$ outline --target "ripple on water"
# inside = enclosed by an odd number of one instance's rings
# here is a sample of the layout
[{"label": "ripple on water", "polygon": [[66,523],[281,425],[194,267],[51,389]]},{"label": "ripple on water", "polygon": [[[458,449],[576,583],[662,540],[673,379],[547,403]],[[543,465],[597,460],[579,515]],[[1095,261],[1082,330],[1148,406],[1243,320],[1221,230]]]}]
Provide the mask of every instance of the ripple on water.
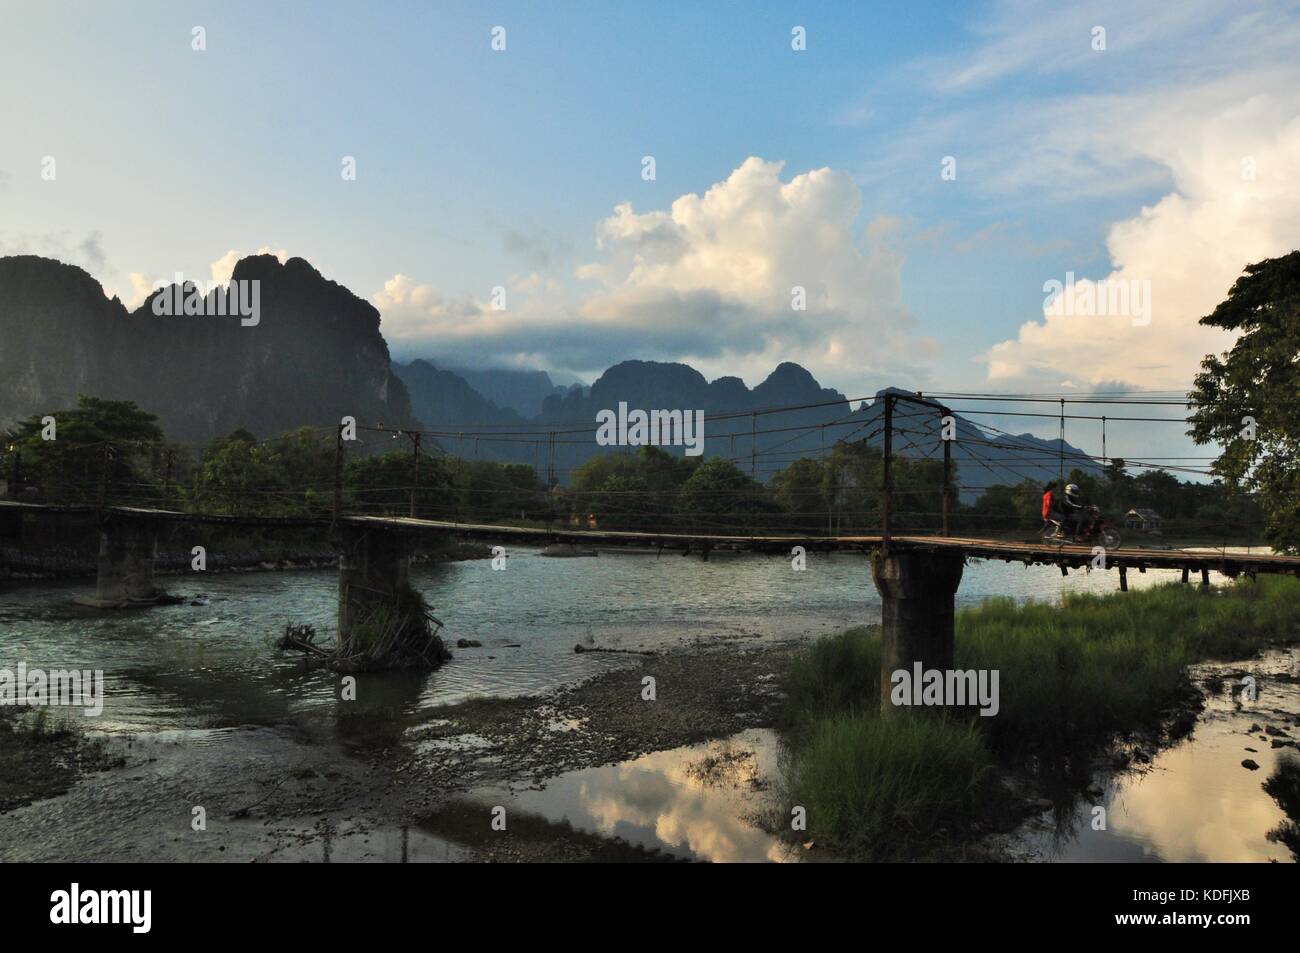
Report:
[{"label": "ripple on water", "polygon": [[[632,655],[573,652],[575,643],[618,649],[660,649],[697,640],[768,638],[822,633],[850,625],[879,622],[879,602],[863,554],[810,554],[805,572],[794,572],[785,556],[717,557],[706,563],[696,558],[604,553],[596,559],[548,559],[521,548],[501,572],[485,560],[412,567],[412,579],[447,626],[445,636],[481,641],[482,647],[454,649],[455,659],[438,672],[423,677],[387,676],[366,681],[357,704],[411,710],[459,701],[471,696],[537,694],[637,660]],[[181,605],[105,613],[73,605],[74,597],[90,593],[94,586],[44,583],[0,586],[0,666],[26,661],[30,667],[104,669],[108,696],[100,730],[210,727],[312,714],[331,720],[338,711],[338,680],[328,672],[274,652],[274,642],[288,622],[313,624],[326,644],[333,639],[337,606],[337,574],[328,570],[165,577],[162,584],[182,594],[207,594],[208,606]],[[993,594],[1051,599],[1070,589],[1110,591],[1116,583],[1111,573],[1074,573],[1064,580],[1055,568],[975,561],[966,568],[957,602],[967,606]],[[1178,577],[1177,571],[1152,571],[1129,578],[1135,588]]]}]

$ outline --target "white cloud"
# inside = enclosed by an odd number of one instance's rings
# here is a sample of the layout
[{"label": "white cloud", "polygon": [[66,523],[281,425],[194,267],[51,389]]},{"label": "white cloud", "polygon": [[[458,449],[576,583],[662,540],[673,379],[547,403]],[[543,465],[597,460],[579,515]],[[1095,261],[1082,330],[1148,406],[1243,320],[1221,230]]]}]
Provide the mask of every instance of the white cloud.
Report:
[{"label": "white cloud", "polygon": [[132,290],[131,294],[124,303],[129,310],[133,310],[139,307],[153,290],[155,283],[139,272],[133,272],[128,275]]},{"label": "white cloud", "polygon": [[991,379],[1086,375],[1087,379],[1120,378],[1153,389],[1187,387],[1205,354],[1230,346],[1231,338],[1197,323],[1221,301],[1247,264],[1300,248],[1300,192],[1296,179],[1300,158],[1300,71],[1292,69],[1253,72],[1170,95],[1165,91],[1129,97],[1119,129],[1102,123],[1079,149],[1148,159],[1168,169],[1174,188],[1153,205],[1111,226],[1106,243],[1113,269],[1092,277],[1114,282],[1150,282],[1151,323],[1137,326],[1131,318],[1052,314],[1024,323],[1016,338],[996,344],[986,354]]},{"label": "white cloud", "polygon": [[[780,360],[797,360],[825,379],[860,379],[863,370],[890,368],[903,377],[909,363],[933,351],[933,345],[910,336],[915,321],[901,303],[901,254],[896,220],[880,217],[868,223],[861,241],[854,238],[862,201],[851,177],[825,167],[781,180],[783,164],[752,157],[703,194],[681,195],[668,210],[638,211],[624,202],[596,227],[596,257],[575,272],[595,287],[575,301],[555,282],[534,271],[511,279],[504,312],[472,297],[450,299],[407,276],[395,275],[371,300],[382,314],[384,334],[403,353],[517,363],[529,357],[551,368],[590,373],[627,358],[688,361],[708,374],[735,374],[762,380]],[[792,309],[792,290],[798,285],[806,290],[806,310]]]},{"label": "white cloud", "polygon": [[[883,217],[870,220],[860,243],[853,235],[863,202],[850,176],[825,167],[780,180],[784,164],[752,157],[704,193],[680,196],[667,211],[635,212],[630,203],[621,204],[597,227],[599,258],[578,270],[578,276],[603,286],[582,304],[581,313],[599,327],[669,327],[682,331],[682,355],[708,372],[763,375],[779,360],[797,360],[825,377],[853,375],[890,365],[903,373],[910,362],[933,351],[933,344],[910,337],[916,321],[901,303],[902,254],[897,244],[898,221]],[[792,308],[794,288],[805,289],[806,311]]]},{"label": "white cloud", "polygon": [[[995,343],[981,356],[998,390],[1059,388],[1067,380],[1084,389],[1109,378],[1149,389],[1187,389],[1205,354],[1230,346],[1231,338],[1197,323],[1221,301],[1247,264],[1300,248],[1300,62],[1300,19],[1293,6],[1267,2],[1247,7],[1210,0],[1151,5],[1112,0],[1080,8],[1036,0],[1007,0],[972,24],[981,42],[972,50],[921,60],[901,73],[932,94],[916,109],[918,116],[864,165],[863,181],[881,190],[933,195],[937,156],[957,155],[962,201],[998,220],[1030,220],[1039,227],[1059,215],[1058,236],[1070,244],[1043,244],[1061,273],[1043,273],[1035,282],[1064,281],[1069,268],[1080,278],[1151,286],[1150,324],[1127,317],[1028,313],[1014,337]],[[1107,261],[1100,265],[1067,253],[1091,256],[1087,232],[1102,220]],[[968,240],[972,248],[1003,241],[1008,233],[992,226]],[[1093,26],[1105,26],[1107,49],[1098,53],[1089,45]],[[1242,173],[1251,158],[1257,173],[1252,181]]]},{"label": "white cloud", "polygon": [[[417,282],[410,277],[399,273],[386,281],[382,290],[372,295],[371,300],[381,314],[384,336],[391,345],[446,343],[451,340],[491,335],[496,327],[487,304],[469,297],[453,300],[445,298],[431,285]],[[494,312],[504,316],[505,312]]]}]

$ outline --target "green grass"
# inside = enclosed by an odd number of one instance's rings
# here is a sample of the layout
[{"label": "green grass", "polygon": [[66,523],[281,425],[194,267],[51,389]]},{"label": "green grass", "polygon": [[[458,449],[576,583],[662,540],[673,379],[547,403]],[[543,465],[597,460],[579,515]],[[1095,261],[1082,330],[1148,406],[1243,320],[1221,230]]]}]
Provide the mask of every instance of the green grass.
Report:
[{"label": "green grass", "polygon": [[1078,767],[1118,734],[1158,726],[1166,712],[1190,690],[1185,667],[1196,661],[1250,657],[1271,641],[1300,638],[1300,579],[1263,577],[1206,592],[1177,583],[1129,593],[1068,595],[1061,605],[995,599],[956,615],[955,667],[999,671],[1000,711],[984,719],[955,713],[901,711],[886,719],[879,718],[880,630],[862,627],[819,640],[796,658],[785,675],[788,797],[808,809],[809,835],[833,850],[853,857],[883,859],[900,856],[944,827],[953,832],[981,808],[994,762]]},{"label": "green grass", "polygon": [[877,711],[879,700],[880,641],[878,628],[860,627],[821,638],[795,657],[785,674],[787,728],[798,734],[806,733],[821,718],[835,715]]},{"label": "green grass", "polygon": [[940,829],[964,827],[985,797],[992,759],[977,726],[922,713],[900,712],[886,720],[862,712],[821,717],[811,726],[798,752],[791,795],[807,812],[809,837],[840,855],[859,858],[886,859],[907,856],[924,847]]},{"label": "green grass", "polygon": [[1232,586],[1205,591],[1175,583],[1127,593],[1067,595],[1061,605],[1033,602],[1017,605],[1011,599],[994,599],[957,615],[954,665],[961,669],[987,669],[999,671],[1001,707],[998,716],[986,720],[991,743],[1002,755],[1037,753],[1049,756],[1069,755],[1103,741],[1117,731],[1151,726],[1186,688],[1186,665],[1197,661],[1251,657],[1271,640],[1300,637],[1300,581],[1283,577],[1261,577],[1257,582],[1241,581]]},{"label": "green grass", "polygon": [[68,721],[51,717],[48,708],[31,709],[0,707],[0,814],[30,803],[65,793],[75,782],[80,773],[122,766],[124,760],[120,756],[110,755],[107,744],[101,739],[89,739],[84,731]]}]

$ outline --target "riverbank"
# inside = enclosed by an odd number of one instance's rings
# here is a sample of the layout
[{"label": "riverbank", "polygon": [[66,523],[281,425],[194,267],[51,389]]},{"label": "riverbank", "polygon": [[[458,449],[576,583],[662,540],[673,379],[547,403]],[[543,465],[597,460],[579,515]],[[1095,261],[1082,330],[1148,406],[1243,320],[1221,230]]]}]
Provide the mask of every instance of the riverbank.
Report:
[{"label": "riverbank", "polygon": [[[333,858],[402,859],[371,851],[371,844],[403,845],[424,859],[592,859],[609,856],[609,841],[542,824],[527,825],[527,847],[510,838],[471,844],[470,828],[447,831],[447,819],[465,806],[457,799],[488,784],[534,790],[566,772],[626,761],[640,755],[721,737],[776,721],[780,710],[779,675],[801,643],[752,644],[729,638],[712,645],[650,655],[629,655],[629,665],[541,696],[477,700],[410,713],[352,714],[342,707],[332,725],[299,719],[238,728],[99,738],[112,760],[79,769],[65,792],[32,790],[33,802],[0,814],[0,860],[174,861],[268,861]],[[656,700],[643,699],[646,676],[655,678]],[[203,808],[205,830],[192,830],[195,807]],[[628,859],[661,859],[632,850]]]},{"label": "riverbank", "polygon": [[[338,564],[338,552],[327,543],[313,546],[253,546],[210,550],[205,556],[207,573],[264,572],[336,568]],[[13,582],[67,579],[94,579],[97,570],[95,554],[82,547],[74,548],[58,547],[35,551],[6,545],[0,547],[0,581]],[[411,562],[416,565],[491,558],[490,546],[482,543],[449,538],[441,544],[423,546],[411,555]],[[155,576],[188,576],[194,573],[191,567],[193,556],[190,551],[160,549],[155,560]]]}]

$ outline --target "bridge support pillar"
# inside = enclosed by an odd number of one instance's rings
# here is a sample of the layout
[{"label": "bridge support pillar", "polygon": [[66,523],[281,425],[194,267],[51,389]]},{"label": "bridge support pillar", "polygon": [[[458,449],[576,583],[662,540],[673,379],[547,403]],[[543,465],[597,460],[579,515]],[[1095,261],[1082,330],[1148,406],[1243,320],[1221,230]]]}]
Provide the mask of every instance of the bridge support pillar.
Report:
[{"label": "bridge support pillar", "polygon": [[150,519],[108,519],[101,522],[95,595],[76,600],[82,604],[98,608],[118,608],[155,603],[166,600],[166,594],[154,584],[154,571],[157,543],[157,527]]},{"label": "bridge support pillar", "polygon": [[338,600],[338,628],[337,643],[341,656],[350,655],[360,647],[353,644],[361,626],[374,619],[376,612],[390,609],[396,612],[400,609],[400,592],[408,583],[412,544],[407,534],[381,528],[349,528],[341,529],[337,539],[340,550],[340,566]]},{"label": "bridge support pillar", "polygon": [[963,573],[964,558],[960,553],[938,552],[897,552],[888,554],[877,553],[872,563],[873,579],[882,599],[883,611],[880,694],[881,713],[887,716],[896,710],[890,698],[892,674],[900,669],[912,674],[914,665],[919,662],[924,670],[953,668],[954,648],[954,598]]}]

